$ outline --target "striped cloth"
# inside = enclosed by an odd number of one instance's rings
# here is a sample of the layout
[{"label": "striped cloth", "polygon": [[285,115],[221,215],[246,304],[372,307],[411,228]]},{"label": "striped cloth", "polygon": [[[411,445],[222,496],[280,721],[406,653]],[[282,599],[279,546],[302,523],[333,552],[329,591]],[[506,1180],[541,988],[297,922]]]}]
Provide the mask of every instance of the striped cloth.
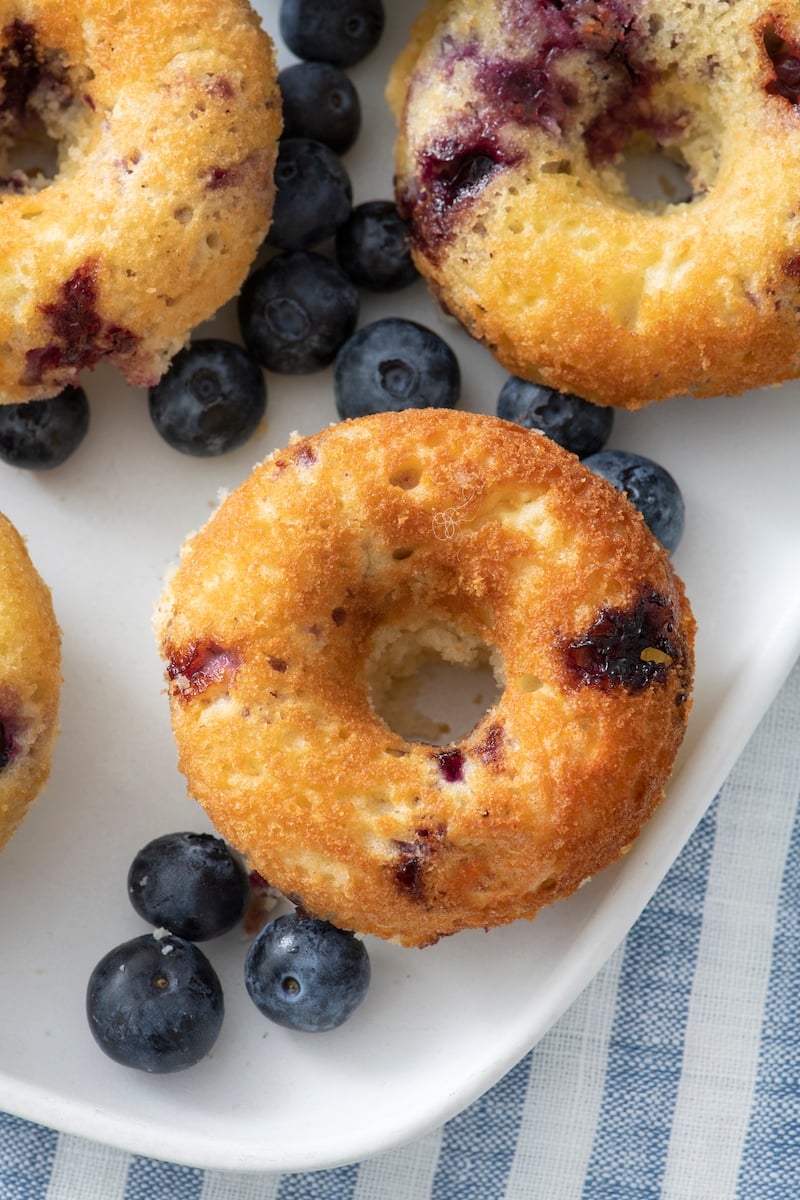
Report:
[{"label": "striped cloth", "polygon": [[800,1191],[800,661],[727,781],[628,938],[551,1032],[490,1091],[447,1124],[415,1143],[360,1164],[306,1174],[242,1174],[194,1169],[142,1158],[57,1133],[8,1115],[0,1117],[0,1200],[540,1200],[799,1200]]}]

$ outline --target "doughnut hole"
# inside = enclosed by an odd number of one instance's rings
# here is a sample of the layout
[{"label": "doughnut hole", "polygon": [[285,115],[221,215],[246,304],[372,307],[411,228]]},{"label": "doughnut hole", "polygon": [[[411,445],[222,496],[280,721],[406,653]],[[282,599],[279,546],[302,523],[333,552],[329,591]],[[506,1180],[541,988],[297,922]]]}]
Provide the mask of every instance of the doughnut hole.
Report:
[{"label": "doughnut hole", "polygon": [[585,137],[586,151],[593,168],[592,175],[601,192],[621,206],[656,216],[667,216],[678,206],[701,200],[713,187],[719,174],[723,136],[723,124],[712,83],[708,80],[705,87],[688,89],[689,100],[675,89],[675,80],[668,76],[645,94],[646,104],[634,87],[624,101],[601,112],[588,128]]},{"label": "doughnut hole", "polygon": [[365,670],[371,701],[376,714],[395,732],[407,741],[438,745],[450,743],[466,736],[495,705],[502,691],[502,668],[498,651],[471,634],[446,621],[432,620],[413,630],[386,624],[379,632]]},{"label": "doughnut hole", "polygon": [[3,137],[0,155],[0,173],[2,177],[2,190],[17,193],[24,191],[34,191],[48,184],[56,175],[58,170],[59,142],[49,135],[43,124],[37,121],[32,123],[17,137]]},{"label": "doughnut hole", "polygon": [[623,153],[618,169],[624,181],[626,190],[630,196],[644,207],[685,203],[691,202],[693,195],[690,167],[679,148],[669,149],[662,148],[654,138],[642,138],[628,145]]},{"label": "doughnut hole", "polygon": [[87,89],[91,80],[90,68],[68,65],[64,50],[41,44],[35,25],[17,18],[3,28],[0,49],[0,79],[3,85],[0,107],[0,191],[17,195],[35,192],[49,185],[68,162],[70,149],[77,139],[83,122],[91,111]]}]

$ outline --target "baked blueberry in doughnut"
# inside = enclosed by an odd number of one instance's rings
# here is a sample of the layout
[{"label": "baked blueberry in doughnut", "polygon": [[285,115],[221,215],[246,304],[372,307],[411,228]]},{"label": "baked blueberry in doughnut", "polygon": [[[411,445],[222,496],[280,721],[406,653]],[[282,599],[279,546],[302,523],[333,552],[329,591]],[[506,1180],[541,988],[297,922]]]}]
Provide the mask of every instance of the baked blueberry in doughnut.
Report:
[{"label": "baked blueberry in doughnut", "polygon": [[246,0],[73,0],[32,0],[24,6],[0,0],[0,237],[5,248],[0,278],[0,403],[51,397],[103,360],[113,362],[131,385],[155,384],[192,329],[236,293],[268,229],[274,193],[273,172],[281,121],[272,44]]},{"label": "baked blueberry in doughnut", "polygon": [[[180,768],[219,831],[269,883],[300,900],[305,911],[343,927],[414,945],[430,944],[446,934],[528,918],[622,855],[660,801],[688,720],[693,674],[694,619],[668,555],[624,496],[550,439],[497,418],[450,410],[416,409],[356,418],[293,442],[263,462],[186,544],[157,608],[155,622],[166,673]],[[464,666],[491,665],[500,695],[470,732],[443,745],[410,740],[385,720],[390,695],[429,658]]]},{"label": "baked blueberry in doughnut", "polygon": [[[634,409],[674,395],[731,394],[797,377],[800,372],[800,17],[795,3],[736,0],[710,4],[664,0],[432,0],[414,27],[409,44],[395,65],[387,92],[399,125],[396,165],[397,205],[411,223],[415,262],[447,309],[514,374],[602,404]],[[643,153],[655,160],[652,196],[634,182]],[[675,169],[678,191],[661,190],[654,179]]]},{"label": "baked blueberry in doughnut", "polygon": [[60,633],[54,614],[50,592],[33,565],[21,536],[9,520],[0,514],[0,850],[4,847],[20,823],[49,776],[52,750],[56,738],[61,680],[60,657]]}]

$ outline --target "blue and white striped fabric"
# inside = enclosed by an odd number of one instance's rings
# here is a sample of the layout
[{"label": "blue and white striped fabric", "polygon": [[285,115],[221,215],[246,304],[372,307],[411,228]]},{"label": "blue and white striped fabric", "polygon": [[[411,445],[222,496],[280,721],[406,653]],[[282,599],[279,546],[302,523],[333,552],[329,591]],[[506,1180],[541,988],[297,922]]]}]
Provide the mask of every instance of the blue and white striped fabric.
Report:
[{"label": "blue and white striped fabric", "polygon": [[800,1195],[800,662],[684,851],[625,942],[550,1034],[499,1083],[458,1117],[416,1143],[360,1164],[310,1174],[254,1175],[199,1170],[157,1162],[55,1133],[8,1115],[0,1117],[0,1200],[571,1200],[798,1200]]}]

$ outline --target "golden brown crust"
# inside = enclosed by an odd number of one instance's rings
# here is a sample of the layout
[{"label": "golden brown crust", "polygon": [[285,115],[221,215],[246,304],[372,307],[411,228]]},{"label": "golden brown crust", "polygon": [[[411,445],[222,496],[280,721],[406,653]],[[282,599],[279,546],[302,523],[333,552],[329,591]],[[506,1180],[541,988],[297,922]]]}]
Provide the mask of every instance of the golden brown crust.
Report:
[{"label": "golden brown crust", "polygon": [[[800,96],[782,94],[777,72],[782,53],[798,54],[800,31],[795,7],[784,0],[765,11],[762,0],[736,0],[710,22],[701,6],[641,2],[544,4],[526,0],[433,0],[392,72],[387,94],[399,124],[396,170],[398,201],[412,222],[417,264],[444,305],[512,372],[601,403],[635,409],[675,394],[730,394],[796,377],[800,371],[800,233]],[[645,205],[631,198],[619,163],[631,131],[687,161],[693,189],[691,203]],[[485,156],[477,184],[467,163],[471,155]]]},{"label": "golden brown crust", "polygon": [[[193,329],[236,293],[268,229],[274,192],[273,169],[281,121],[273,47],[246,0],[123,0],[111,6],[103,0],[28,0],[24,3],[0,2],[0,44],[7,63],[28,62],[19,90],[60,148],[58,172],[40,191],[22,179],[22,191],[6,186],[0,199],[0,231],[6,254],[0,278],[0,397],[7,402],[51,395],[101,359],[111,359],[134,385],[154,383]],[[18,112],[0,111],[0,150],[14,138]]]},{"label": "golden brown crust", "polygon": [[22,539],[11,523],[0,514],[0,850],[6,844],[49,776],[52,750],[56,738],[61,681],[60,664],[60,632],[54,616],[50,592],[34,568]]},{"label": "golden brown crust", "polygon": [[[181,768],[215,825],[274,886],[300,897],[307,910],[344,926],[417,946],[461,929],[528,918],[622,854],[659,801],[685,728],[693,668],[694,619],[668,557],[621,494],[548,439],[492,417],[428,409],[360,418],[297,441],[265,461],[187,544],[155,614]],[[395,649],[424,644],[455,661],[469,661],[476,647],[488,647],[505,689],[470,735],[445,748],[405,741],[376,714],[375,704]],[[597,619],[610,621],[617,651],[632,636],[636,671],[644,650],[659,663],[643,669],[647,682],[634,687],[584,672],[587,645],[602,634]]]}]

